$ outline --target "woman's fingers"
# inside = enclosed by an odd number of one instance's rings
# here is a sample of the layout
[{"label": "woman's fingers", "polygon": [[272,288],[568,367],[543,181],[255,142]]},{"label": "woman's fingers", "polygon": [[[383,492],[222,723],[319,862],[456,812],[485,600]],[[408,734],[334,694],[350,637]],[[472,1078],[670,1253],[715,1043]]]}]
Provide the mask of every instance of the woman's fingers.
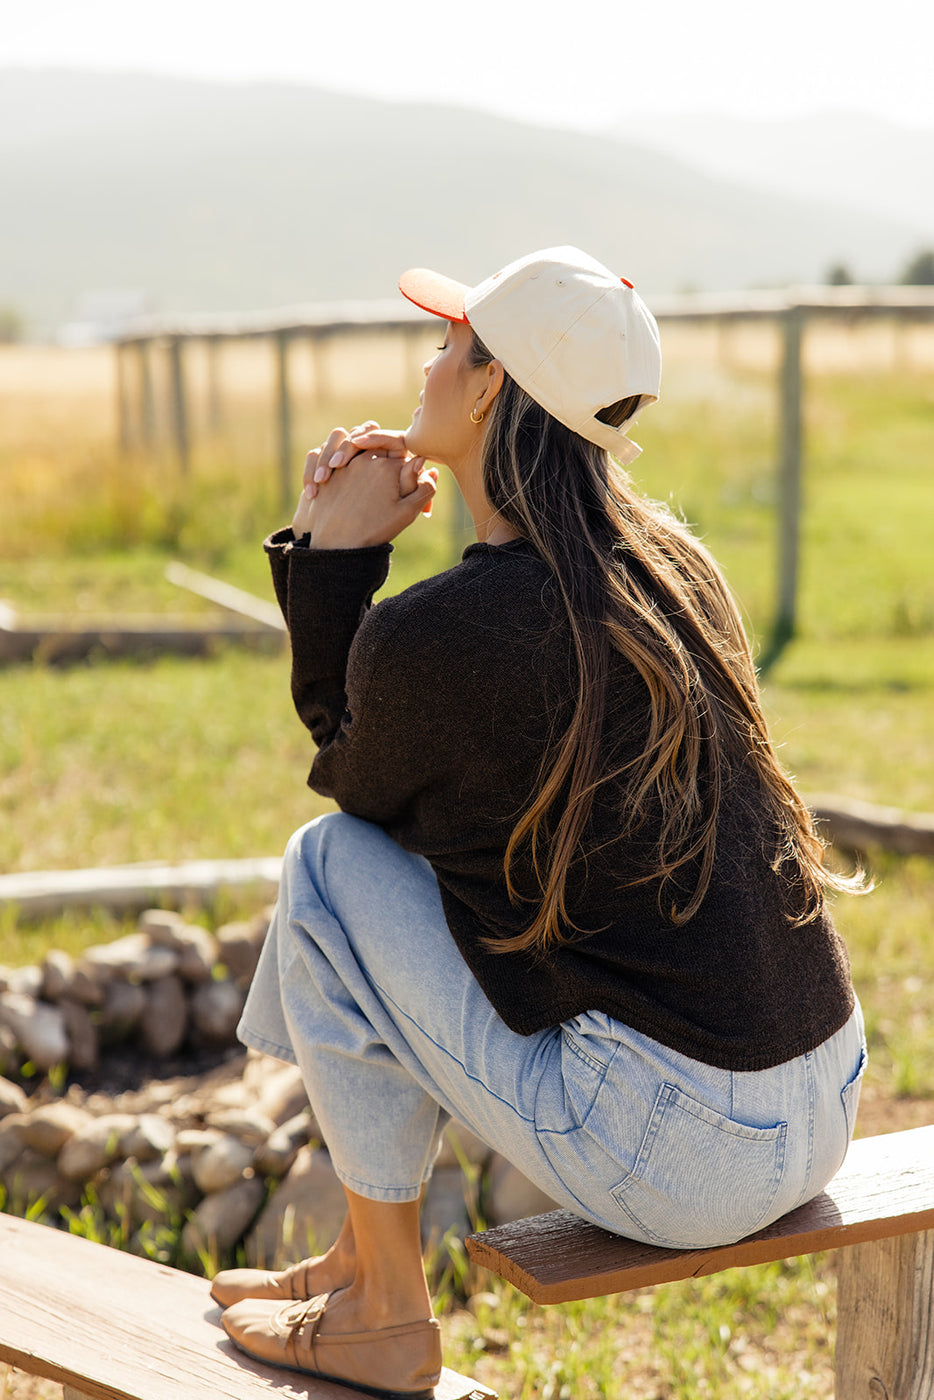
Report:
[{"label": "woman's fingers", "polygon": [[[379,432],[379,424],[374,420],[367,420],[363,423],[355,426],[348,435],[344,429],[335,429],[320,452],[313,476],[313,483],[317,486],[324,484],[329,478],[332,472],[346,466],[356,455],[370,447],[369,443],[359,441],[374,432]],[[401,452],[394,450],[385,455],[404,455],[404,446]]]},{"label": "woman's fingers", "polygon": [[404,457],[406,453],[404,433],[398,430],[387,430],[365,425],[365,430],[351,435],[351,441],[357,451],[378,451],[393,457]]},{"label": "woman's fingers", "polygon": [[[315,499],[321,486],[327,482],[334,471],[346,466],[357,456],[367,452],[375,458],[405,459],[406,452],[403,432],[394,430],[383,430],[376,421],[369,419],[357,425],[348,433],[343,427],[334,428],[322,446],[307,453],[303,473],[303,496],[310,503]],[[416,488],[418,471],[424,467],[424,459],[412,459],[418,462],[415,472],[407,478],[412,484],[404,494]]]}]

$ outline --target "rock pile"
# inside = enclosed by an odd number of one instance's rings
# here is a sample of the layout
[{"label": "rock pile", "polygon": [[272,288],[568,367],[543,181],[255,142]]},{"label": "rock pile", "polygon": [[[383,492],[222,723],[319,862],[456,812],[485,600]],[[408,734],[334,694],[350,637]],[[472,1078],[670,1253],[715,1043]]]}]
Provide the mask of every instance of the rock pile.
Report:
[{"label": "rock pile", "polygon": [[[268,924],[268,911],[248,923],[225,925],[212,934],[168,911],[149,910],[141,916],[136,933],[90,950],[77,960],[52,951],[40,967],[0,971],[0,1181],[7,1210],[21,1211],[41,1198],[47,1216],[60,1218],[90,1199],[140,1248],[151,1250],[160,1230],[180,1231],[184,1255],[225,1254],[242,1242],[249,1262],[274,1266],[330,1244],[344,1219],[344,1197],[295,1068],[261,1055],[234,1050],[235,1029]],[[478,1211],[492,1224],[551,1207],[551,1203],[518,1172],[461,1125],[450,1125],[422,1207],[425,1241],[472,1228]],[[73,1085],[57,1095],[61,1065],[74,1070],[103,1070],[107,1055],[118,1053],[130,1042],[152,1057],[171,1057],[187,1047],[225,1051],[223,1062],[204,1075],[154,1079],[143,1087],[111,1095]],[[49,1073],[30,1096],[17,1080],[29,1066]]]},{"label": "rock pile", "polygon": [[225,924],[212,933],[171,911],[147,910],[140,917],[136,933],[91,948],[75,960],[62,951],[50,951],[41,965],[12,970],[0,968],[0,1074],[15,1075],[26,1062],[43,1072],[62,1067],[76,1071],[95,1071],[109,1045],[132,1043],[145,1054],[159,1058],[170,1057],[184,1046],[217,1048],[235,1045],[235,1030],[269,923],[269,910],[249,922]]}]

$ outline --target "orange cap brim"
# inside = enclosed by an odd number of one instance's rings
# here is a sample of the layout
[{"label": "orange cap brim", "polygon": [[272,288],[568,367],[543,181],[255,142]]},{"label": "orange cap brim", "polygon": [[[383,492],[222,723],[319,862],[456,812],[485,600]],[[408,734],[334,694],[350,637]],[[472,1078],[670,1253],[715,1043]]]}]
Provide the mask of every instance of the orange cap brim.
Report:
[{"label": "orange cap brim", "polygon": [[468,319],[465,312],[465,296],[471,289],[466,285],[427,269],[415,268],[407,271],[400,277],[398,285],[401,292],[418,307],[445,320],[466,323]]}]

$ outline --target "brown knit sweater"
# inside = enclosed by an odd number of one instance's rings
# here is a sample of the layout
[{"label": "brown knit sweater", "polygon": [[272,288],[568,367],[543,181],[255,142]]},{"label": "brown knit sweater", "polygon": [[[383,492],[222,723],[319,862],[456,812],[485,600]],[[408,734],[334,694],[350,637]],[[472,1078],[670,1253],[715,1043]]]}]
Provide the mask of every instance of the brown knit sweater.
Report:
[{"label": "brown knit sweater", "polygon": [[[330,551],[310,549],[287,529],[266,541],[275,587],[292,640],[292,698],[318,747],[308,784],[347,811],[384,827],[403,847],[426,857],[436,873],[450,933],[491,1003],[510,1028],[531,1035],[588,1010],[602,1011],[693,1059],[736,1071],[764,1069],[814,1048],[843,1024],[854,1007],[846,953],[827,912],[800,928],[785,917],[790,890],[763,855],[770,837],[754,779],[745,770],[730,774],[720,812],[715,873],[700,910],[683,928],[660,915],[656,883],[624,888],[653,843],[618,838],[619,795],[608,783],[600,790],[587,835],[588,859],[572,867],[568,905],[573,924],[586,931],[542,961],[525,954],[498,954],[483,947],[482,938],[519,931],[528,920],[528,906],[509,902],[502,864],[508,836],[536,787],[542,756],[551,737],[566,725],[575,683],[569,637],[546,566],[527,544],[471,545],[458,566],[372,606],[372,597],[388,575],[390,547]],[[639,751],[646,734],[647,698],[639,674],[620,656],[616,659],[605,745],[608,762]],[[519,860],[515,872],[520,890],[534,894],[532,871]]]}]

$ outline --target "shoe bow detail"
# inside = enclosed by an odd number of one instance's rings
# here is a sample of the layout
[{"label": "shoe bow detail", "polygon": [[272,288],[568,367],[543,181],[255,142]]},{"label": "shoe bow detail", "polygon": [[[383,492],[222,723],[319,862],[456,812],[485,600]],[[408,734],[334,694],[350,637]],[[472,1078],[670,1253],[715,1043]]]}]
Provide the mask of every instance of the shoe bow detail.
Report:
[{"label": "shoe bow detail", "polygon": [[276,1333],[286,1339],[293,1346],[300,1338],[310,1347],[314,1341],[330,1295],[325,1293],[306,1300],[298,1300],[285,1305],[274,1315],[273,1326]]}]

